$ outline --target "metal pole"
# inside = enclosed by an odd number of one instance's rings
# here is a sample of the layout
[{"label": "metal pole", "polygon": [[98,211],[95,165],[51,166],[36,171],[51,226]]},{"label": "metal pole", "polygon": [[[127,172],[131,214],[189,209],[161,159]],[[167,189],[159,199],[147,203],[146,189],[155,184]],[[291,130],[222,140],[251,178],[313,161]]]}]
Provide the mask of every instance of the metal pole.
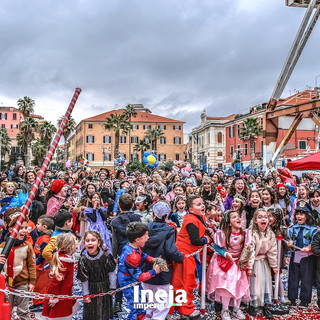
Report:
[{"label": "metal pole", "polygon": [[[2,253],[7,258],[12,248],[18,233],[23,222],[29,214],[29,210],[38,190],[40,184],[50,164],[52,158],[68,121],[69,121],[72,111],[81,92],[81,88],[76,88],[74,94],[67,110],[58,130],[53,138],[48,152],[44,160],[41,168],[38,173],[37,177],[33,185],[29,194],[28,198],[22,208],[22,211],[17,221],[3,250]],[[3,269],[4,264],[0,264],[0,273]]]},{"label": "metal pole", "polygon": [[202,315],[206,314],[205,313],[205,306],[206,288],[206,270],[207,252],[207,244],[205,244],[203,248],[202,263],[202,268],[201,287],[201,301],[200,310]]}]

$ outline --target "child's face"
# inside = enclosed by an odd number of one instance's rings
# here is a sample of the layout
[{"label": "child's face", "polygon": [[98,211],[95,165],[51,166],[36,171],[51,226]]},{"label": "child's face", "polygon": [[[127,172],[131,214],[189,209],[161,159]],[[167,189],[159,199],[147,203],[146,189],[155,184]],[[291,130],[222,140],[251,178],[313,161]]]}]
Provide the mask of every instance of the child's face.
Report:
[{"label": "child's face", "polygon": [[272,213],[268,213],[269,225],[271,226],[275,223],[276,219],[275,217]]},{"label": "child's face", "polygon": [[257,208],[259,207],[261,203],[261,199],[259,193],[257,192],[253,192],[250,196],[249,203],[250,203],[252,207]]},{"label": "child's face", "polygon": [[305,198],[307,195],[307,191],[305,187],[304,186],[300,186],[299,191],[299,195],[301,198]]},{"label": "child's face", "polygon": [[184,193],[183,188],[179,186],[178,186],[174,189],[174,193],[177,195],[183,195]]},{"label": "child's face", "polygon": [[61,197],[65,197],[67,194],[67,192],[68,188],[65,184],[61,189],[59,193],[58,193]]},{"label": "child's face", "polygon": [[242,179],[240,179],[236,181],[235,184],[235,188],[237,193],[241,194],[243,192],[244,188],[244,183]]},{"label": "child's face", "polygon": [[89,185],[87,189],[87,192],[89,195],[95,192],[95,187],[93,185]]},{"label": "child's face", "polygon": [[186,206],[186,202],[183,200],[179,200],[178,202],[177,200],[176,207],[178,211],[184,211]]},{"label": "child's face", "polygon": [[138,186],[136,190],[137,195],[141,195],[140,194],[144,193],[144,188],[142,186]]},{"label": "child's face", "polygon": [[28,231],[28,225],[26,221],[25,220],[22,224],[20,229],[17,235],[17,239],[19,240],[23,240],[26,235],[26,234]]},{"label": "child's face", "polygon": [[265,189],[262,193],[262,200],[266,203],[271,202],[271,197],[270,193],[266,190]]},{"label": "child's face", "polygon": [[295,216],[296,218],[297,223],[301,225],[305,224],[306,220],[306,218],[307,218],[305,213],[300,211],[297,211]]},{"label": "child's face", "polygon": [[47,230],[47,226],[42,224],[42,220],[38,219],[36,227],[37,227],[38,232],[45,232],[43,231]]},{"label": "child's face", "polygon": [[265,231],[268,226],[269,222],[268,213],[263,211],[262,211],[260,212],[259,212],[255,219],[255,223],[256,223],[260,231]]},{"label": "child's face", "polygon": [[100,203],[100,198],[98,194],[94,194],[91,200],[92,203]]},{"label": "child's face", "polygon": [[214,218],[216,214],[216,209],[214,208],[210,209],[212,210],[208,210],[207,209],[206,214],[207,219],[214,219]]},{"label": "child's face", "polygon": [[233,210],[237,210],[237,211],[241,210],[242,204],[242,203],[239,199],[235,198],[232,203],[232,208]]},{"label": "child's face", "polygon": [[242,222],[240,217],[238,213],[236,212],[232,212],[230,216],[230,224],[231,228],[238,230],[242,229],[241,228],[241,224]]},{"label": "child's face", "polygon": [[193,200],[192,205],[189,210],[190,212],[198,215],[205,215],[205,206],[202,198],[197,198]]},{"label": "child's face", "polygon": [[72,196],[74,196],[74,197],[78,195],[78,189],[76,188],[72,188]]},{"label": "child's face", "polygon": [[286,193],[286,188],[284,187],[280,187],[278,191],[281,197],[282,196],[283,197]]},{"label": "child's face", "polygon": [[320,194],[317,192],[315,192],[314,195],[315,196],[310,199],[311,200],[311,204],[315,207],[318,207],[320,203]]},{"label": "child's face", "polygon": [[144,234],[144,235],[139,238],[136,239],[135,242],[138,247],[142,248],[144,247],[146,242],[147,242],[149,238],[148,231]]},{"label": "child's face", "polygon": [[63,228],[66,229],[71,229],[73,224],[73,221],[71,220],[67,221],[66,221]]},{"label": "child's face", "polygon": [[10,186],[6,186],[6,190],[8,194],[13,194],[14,190],[15,190],[15,186],[13,185],[8,185]]},{"label": "child's face", "polygon": [[141,211],[144,211],[145,209],[145,202],[143,201],[136,203],[136,208]]},{"label": "child's face", "polygon": [[153,200],[158,200],[159,198],[159,196],[156,191],[152,191],[151,193]]},{"label": "child's face", "polygon": [[90,255],[94,255],[98,252],[98,248],[102,245],[101,244],[97,238],[93,235],[89,233],[86,237],[85,240],[85,248]]}]

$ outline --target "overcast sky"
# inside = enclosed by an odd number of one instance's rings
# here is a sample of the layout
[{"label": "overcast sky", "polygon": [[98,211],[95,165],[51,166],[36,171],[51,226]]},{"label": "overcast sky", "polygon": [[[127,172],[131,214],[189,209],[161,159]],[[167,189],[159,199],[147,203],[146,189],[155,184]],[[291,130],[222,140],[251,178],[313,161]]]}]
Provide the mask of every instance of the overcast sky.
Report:
[{"label": "overcast sky", "polygon": [[[231,113],[244,113],[252,106],[269,100],[277,79],[306,9],[285,7],[285,0],[77,0],[19,0],[3,0],[0,9],[0,106],[16,106],[16,101],[23,96],[29,96],[36,101],[35,113],[40,114],[55,124],[57,119],[64,114],[76,87],[83,89],[73,113],[76,121],[117,108],[121,108],[130,103],[142,103],[156,114],[186,121],[185,132],[200,124],[200,114],[205,107],[209,116],[225,116]],[[314,86],[316,77],[320,74],[319,56],[320,42],[320,22],[316,27],[282,96],[288,96],[295,89],[304,90],[307,85]]]}]

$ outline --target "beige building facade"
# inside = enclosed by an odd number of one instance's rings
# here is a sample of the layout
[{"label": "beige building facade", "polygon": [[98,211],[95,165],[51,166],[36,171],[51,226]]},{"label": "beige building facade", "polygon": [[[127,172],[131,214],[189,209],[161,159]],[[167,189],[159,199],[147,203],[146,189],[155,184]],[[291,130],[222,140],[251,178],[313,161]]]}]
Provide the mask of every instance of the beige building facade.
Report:
[{"label": "beige building facade", "polygon": [[[128,162],[135,158],[141,161],[141,153],[133,150],[135,145],[141,140],[145,140],[145,134],[149,128],[160,128],[164,133],[164,137],[159,139],[158,138],[156,151],[160,161],[179,160],[184,160],[185,156],[185,147],[183,143],[183,128],[184,122],[177,120],[168,118],[153,114],[149,109],[145,108],[141,105],[132,105],[136,110],[137,116],[131,118],[131,130],[129,134],[125,135],[120,132],[120,137],[119,152],[126,158]],[[114,168],[114,152],[115,134],[113,130],[106,130],[104,124],[107,118],[114,114],[122,113],[125,110],[113,110],[82,120],[76,127],[75,133],[68,138],[68,149],[69,159],[77,163],[81,157],[85,157],[89,162],[89,167],[96,168],[106,167],[111,169]],[[147,150],[150,152],[154,150]]]}]

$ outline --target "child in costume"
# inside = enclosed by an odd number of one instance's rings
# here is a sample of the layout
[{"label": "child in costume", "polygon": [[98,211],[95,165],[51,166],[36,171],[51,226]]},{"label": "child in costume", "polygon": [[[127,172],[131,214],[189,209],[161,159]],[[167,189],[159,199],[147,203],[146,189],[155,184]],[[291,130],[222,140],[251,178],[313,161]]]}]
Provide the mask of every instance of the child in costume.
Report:
[{"label": "child in costume", "polygon": [[[28,291],[33,291],[36,280],[36,268],[33,249],[31,244],[25,240],[28,227],[26,219],[22,224],[16,238],[13,246],[6,260],[1,253],[6,244],[6,242],[21,212],[20,207],[14,207],[6,210],[4,214],[4,221],[9,232],[5,237],[5,242],[1,243],[0,248],[0,263],[4,265],[4,270],[8,286],[14,289]],[[17,314],[21,320],[30,320],[29,301],[28,297],[13,295],[9,295],[9,300],[12,310],[15,305],[17,308]]]},{"label": "child in costume", "polygon": [[[77,241],[75,237],[72,233],[65,233],[59,235],[56,240],[56,246],[57,250],[53,255],[51,262],[50,280],[48,286],[48,294],[61,295],[72,295],[74,267],[74,257],[73,255],[77,246]],[[67,299],[60,300],[57,298],[51,298],[44,301],[44,305],[42,313],[42,319],[48,320],[51,319],[58,319],[71,320],[77,308],[77,300]]]},{"label": "child in costume", "polygon": [[47,206],[46,214],[52,217],[53,217],[57,214],[59,210],[64,204],[66,200],[67,191],[68,189],[66,185],[65,187],[66,181],[64,180],[54,180],[51,185],[50,190],[47,195],[48,199]]},{"label": "child in costume", "polygon": [[[116,276],[114,271],[116,267],[115,261],[112,255],[103,249],[103,240],[100,233],[94,230],[88,230],[84,236],[84,243],[86,251],[80,258],[78,265],[78,271],[77,278],[82,282],[83,294],[84,296],[104,292],[108,292],[110,288],[115,289],[116,287]],[[83,320],[103,319],[106,320],[113,318],[113,307],[112,296],[108,295],[106,295],[99,297],[84,297]]]},{"label": "child in costume", "polygon": [[136,209],[133,214],[137,214],[141,216],[141,222],[147,224],[153,221],[152,215],[151,214],[149,210],[149,205],[151,204],[152,200],[150,195],[146,194],[142,194],[138,196],[137,196],[135,200],[135,203]]},{"label": "child in costume", "polygon": [[[152,269],[146,272],[141,271],[140,264],[145,262],[150,263],[154,263],[155,259],[142,252],[142,249],[149,238],[148,233],[148,229],[146,225],[140,222],[133,222],[128,225],[126,234],[129,241],[129,243],[124,246],[119,260],[118,271],[118,281],[121,287],[137,281],[143,282],[148,280],[161,272],[159,265],[155,264]],[[138,302],[133,302],[133,287],[131,287],[123,290],[123,293],[126,298],[130,312],[127,317],[128,320],[141,320],[145,318],[146,311],[135,307],[134,304]]]},{"label": "child in costume", "polygon": [[269,225],[269,219],[268,212],[264,209],[261,208],[256,210],[250,228],[252,231],[252,244],[254,248],[254,254],[250,260],[248,266],[249,270],[247,275],[250,276],[250,291],[251,299],[249,307],[249,314],[253,316],[257,315],[258,308],[262,308],[264,315],[267,319],[273,319],[273,316],[267,306],[267,305],[272,303],[272,282],[271,267],[274,273],[278,273],[277,264],[277,247],[275,235]]},{"label": "child in costume", "polygon": [[233,306],[232,316],[238,319],[244,319],[246,318],[240,309],[240,302],[249,296],[249,283],[246,272],[244,267],[240,268],[238,264],[242,252],[245,246],[251,244],[251,236],[250,231],[242,228],[242,221],[237,211],[230,210],[225,212],[225,217],[220,226],[221,230],[217,230],[214,236],[214,242],[218,249],[223,249],[224,251],[220,250],[216,250],[211,260],[207,273],[207,292],[210,297],[214,294],[215,301],[222,304],[221,320],[230,320],[231,318],[229,307]]},{"label": "child in costume", "polygon": [[[46,215],[43,215],[38,218],[37,227],[32,233],[32,235],[36,234],[34,250],[36,257],[36,272],[37,278],[35,286],[34,291],[40,293],[47,293],[47,287],[49,280],[49,276],[50,268],[49,264],[45,262],[45,260],[42,256],[42,252],[45,247],[49,243],[51,235],[53,231],[54,224],[54,220],[50,217]],[[44,301],[43,299],[33,299],[33,304],[30,308],[31,311],[34,311],[40,308],[42,308]]]},{"label": "child in costume", "polygon": [[[176,244],[179,251],[186,255],[193,253],[202,248],[204,244],[210,243],[212,240],[210,236],[206,235],[206,231],[212,234],[212,230],[206,228],[204,217],[205,215],[205,206],[202,198],[198,196],[190,196],[187,201],[187,208],[189,212],[185,217],[182,227],[178,235]],[[194,256],[189,257],[185,257],[183,263],[179,263],[173,262],[173,274],[172,285],[174,286],[174,290],[183,289],[187,292],[187,298],[188,302],[185,304],[171,308],[170,312],[171,314],[175,310],[181,314],[189,317],[189,319],[199,319],[199,311],[195,309],[194,298],[194,290],[197,286],[196,276],[197,262],[199,266],[198,258]]]},{"label": "child in costume", "polygon": [[311,243],[318,230],[313,224],[313,219],[311,215],[312,207],[304,200],[298,200],[296,204],[294,219],[294,225],[289,228],[289,236],[291,240],[287,245],[290,247],[296,246],[302,249],[298,250],[294,250],[291,257],[289,267],[288,292],[288,297],[291,302],[291,305],[295,306],[298,298],[299,283],[301,280],[300,289],[300,308],[307,308],[311,301],[313,278],[313,263],[314,265],[313,256],[311,250]]},{"label": "child in costume", "polygon": [[88,207],[84,211],[84,215],[89,223],[88,230],[94,230],[98,231],[101,235],[103,239],[102,245],[104,250],[108,249],[109,253],[112,250],[109,230],[106,225],[106,222],[108,217],[107,210],[102,204],[102,200],[99,193],[96,192],[89,196],[88,201]]}]

